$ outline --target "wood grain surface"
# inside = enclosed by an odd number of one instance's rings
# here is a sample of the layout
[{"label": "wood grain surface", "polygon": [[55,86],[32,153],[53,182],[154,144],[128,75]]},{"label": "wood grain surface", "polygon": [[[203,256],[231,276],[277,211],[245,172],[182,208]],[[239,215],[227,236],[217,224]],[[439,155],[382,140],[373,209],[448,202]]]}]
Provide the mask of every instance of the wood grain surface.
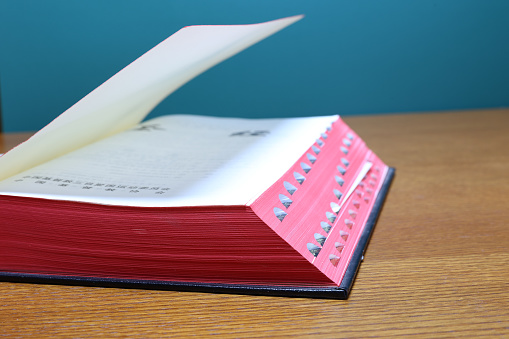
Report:
[{"label": "wood grain surface", "polygon": [[[362,264],[350,297],[347,301],[229,295],[7,283],[0,283],[0,337],[142,337],[200,336],[239,337],[433,337],[509,337],[509,110],[495,110],[349,117],[344,119],[387,164],[397,168],[396,176]],[[0,141],[4,151],[26,138],[28,134],[1,135]]]}]

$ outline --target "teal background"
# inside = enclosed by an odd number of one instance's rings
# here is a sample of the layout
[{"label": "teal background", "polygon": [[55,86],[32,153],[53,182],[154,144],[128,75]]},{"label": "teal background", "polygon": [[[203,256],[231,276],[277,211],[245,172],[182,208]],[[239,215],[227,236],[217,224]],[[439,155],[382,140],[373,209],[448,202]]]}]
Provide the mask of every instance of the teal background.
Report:
[{"label": "teal background", "polygon": [[509,106],[509,1],[444,0],[440,1],[316,1],[304,0],[282,1],[268,0],[246,1],[220,0],[210,1],[188,0],[109,0],[52,0],[40,1],[18,0],[0,0],[0,78],[4,131],[23,131],[39,129],[133,60],[183,26],[197,24],[240,24],[260,22],[297,14],[306,14],[305,19],[206,72],[177,91],[151,113],[151,117],[162,114],[179,113],[258,117],[354,114],[462,109]]}]

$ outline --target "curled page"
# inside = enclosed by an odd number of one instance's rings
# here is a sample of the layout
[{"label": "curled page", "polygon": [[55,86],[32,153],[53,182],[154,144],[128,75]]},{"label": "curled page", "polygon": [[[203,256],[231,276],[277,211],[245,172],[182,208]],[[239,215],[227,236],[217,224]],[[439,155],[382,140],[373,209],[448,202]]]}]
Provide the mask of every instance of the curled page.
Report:
[{"label": "curled page", "polygon": [[215,65],[293,23],[300,20],[303,16],[294,16],[264,23],[247,25],[213,26],[191,26],[183,28],[133,62],[86,96],[25,142],[0,157],[0,181],[4,179],[106,137],[131,128],[144,119],[149,112],[170,94],[190,80]]}]

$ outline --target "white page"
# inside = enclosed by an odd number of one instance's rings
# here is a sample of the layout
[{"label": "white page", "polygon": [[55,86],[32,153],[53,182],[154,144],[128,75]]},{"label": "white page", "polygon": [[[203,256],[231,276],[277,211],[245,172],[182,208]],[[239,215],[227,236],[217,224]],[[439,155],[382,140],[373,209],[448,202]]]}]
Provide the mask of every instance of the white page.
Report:
[{"label": "white page", "polygon": [[27,141],[0,157],[0,180],[50,160],[88,144],[132,127],[142,121],[151,110],[168,95],[193,78],[213,66],[302,18],[301,15],[258,24],[247,25],[213,26],[190,26],[182,29],[146,53],[75,104]]},{"label": "white page", "polygon": [[338,116],[283,119],[249,119],[205,117],[184,115],[177,115],[157,118],[143,123],[136,128],[118,134],[85,147],[0,182],[0,194],[88,202],[113,205],[140,206],[158,206],[245,205],[260,194],[282,176],[331,124]]}]

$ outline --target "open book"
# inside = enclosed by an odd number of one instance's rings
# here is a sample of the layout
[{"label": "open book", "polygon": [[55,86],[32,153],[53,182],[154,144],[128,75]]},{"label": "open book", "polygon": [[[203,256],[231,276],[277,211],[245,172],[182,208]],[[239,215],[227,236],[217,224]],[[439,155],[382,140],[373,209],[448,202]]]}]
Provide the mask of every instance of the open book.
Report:
[{"label": "open book", "polygon": [[108,80],[25,142],[0,157],[0,280],[72,284],[332,298],[346,298],[388,189],[393,173],[338,116],[282,119],[250,119],[179,115],[165,116],[142,122],[151,109],[173,91],[203,71],[300,19],[292,17],[260,24],[233,26],[191,26],[178,31]]}]

